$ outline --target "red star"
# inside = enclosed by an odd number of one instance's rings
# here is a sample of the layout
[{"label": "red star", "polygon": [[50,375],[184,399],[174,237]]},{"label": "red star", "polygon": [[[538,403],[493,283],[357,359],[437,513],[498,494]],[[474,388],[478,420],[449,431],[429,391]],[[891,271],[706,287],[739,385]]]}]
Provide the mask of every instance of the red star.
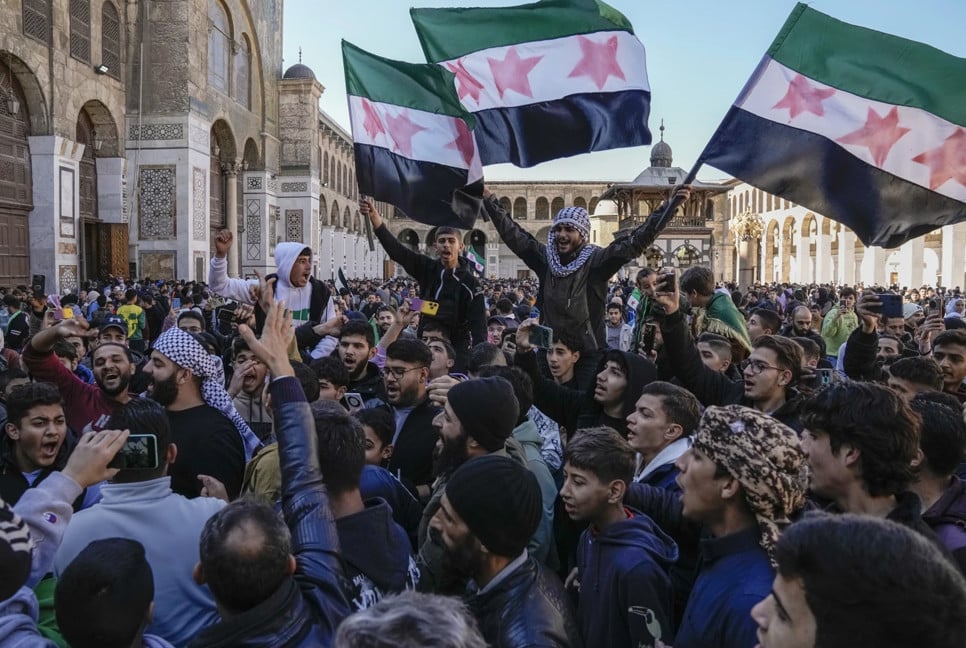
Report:
[{"label": "red star", "polygon": [[930,167],[930,189],[935,190],[951,179],[966,187],[966,130],[959,126],[939,147],[925,152],[913,158],[913,161],[926,165]]},{"label": "red star", "polygon": [[867,120],[863,127],[836,140],[844,144],[854,144],[868,148],[872,154],[874,163],[881,167],[894,144],[906,133],[912,129],[899,126],[897,107],[893,107],[884,117],[880,117],[872,108],[868,108]]},{"label": "red star", "polygon": [[362,98],[362,105],[365,115],[363,126],[372,141],[381,133],[386,132],[378,112],[368,100]]},{"label": "red star", "polygon": [[465,123],[462,119],[455,119],[456,137],[453,141],[447,144],[445,148],[458,150],[468,168],[471,165],[475,152],[475,141],[472,133]]},{"label": "red star", "polygon": [[539,62],[543,57],[539,56],[521,59],[515,48],[511,47],[502,61],[490,58],[487,59],[494,78],[494,82],[501,99],[507,90],[513,90],[525,96],[532,98],[532,93],[527,75]]},{"label": "red star", "polygon": [[396,116],[387,115],[388,129],[388,133],[394,144],[394,149],[407,157],[412,157],[412,139],[415,134],[421,131],[427,130],[426,128],[414,123],[403,110]]},{"label": "red star", "polygon": [[797,75],[790,83],[785,95],[772,109],[788,108],[790,112],[790,118],[793,119],[803,112],[810,112],[818,116],[824,116],[823,101],[834,94],[835,90],[831,88],[822,89],[811,86],[806,78],[801,75]]},{"label": "red star", "polygon": [[478,104],[483,85],[478,80],[471,76],[465,68],[461,59],[454,62],[446,63],[445,67],[455,74],[456,78],[458,95],[461,100],[468,95]]},{"label": "red star", "polygon": [[613,35],[603,43],[598,43],[580,35],[579,42],[582,54],[582,58],[568,76],[570,78],[585,76],[590,77],[598,88],[602,89],[609,77],[614,76],[625,81],[624,74],[617,61],[618,37]]}]

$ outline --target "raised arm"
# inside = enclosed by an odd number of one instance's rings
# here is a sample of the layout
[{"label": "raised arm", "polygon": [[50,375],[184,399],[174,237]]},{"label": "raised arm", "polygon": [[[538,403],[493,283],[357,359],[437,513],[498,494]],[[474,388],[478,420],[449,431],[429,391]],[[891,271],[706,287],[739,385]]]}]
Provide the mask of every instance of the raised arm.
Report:
[{"label": "raised arm", "polygon": [[426,280],[427,273],[431,271],[432,260],[424,255],[414,251],[399,242],[386,225],[376,209],[374,201],[370,198],[364,197],[359,200],[360,212],[370,220],[374,232],[380,243],[390,258],[401,265],[408,273],[422,283]]},{"label": "raised arm", "polygon": [[[664,202],[659,207],[649,215],[645,221],[627,236],[615,240],[609,244],[597,258],[596,263],[607,274],[614,274],[627,262],[640,256],[654,241],[660,233],[657,219],[666,206]],[[672,200],[679,199],[679,202],[684,202],[690,197],[691,187],[686,185],[677,189]]]},{"label": "raised arm", "polygon": [[208,280],[210,290],[216,294],[246,304],[251,304],[255,303],[251,295],[251,288],[258,283],[238,278],[229,278],[227,256],[233,242],[233,234],[228,230],[222,230],[217,233],[215,240],[215,253],[211,259]]},{"label": "raised arm", "polygon": [[546,256],[546,245],[538,241],[528,232],[524,229],[506,212],[492,193],[485,189],[484,194],[483,208],[503,241],[528,267],[542,277],[546,270],[547,265]]}]

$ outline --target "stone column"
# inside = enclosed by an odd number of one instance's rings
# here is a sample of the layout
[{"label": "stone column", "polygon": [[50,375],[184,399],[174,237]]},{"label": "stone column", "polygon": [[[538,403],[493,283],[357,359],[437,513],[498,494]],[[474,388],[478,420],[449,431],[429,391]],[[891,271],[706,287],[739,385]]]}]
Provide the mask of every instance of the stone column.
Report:
[{"label": "stone column", "polygon": [[[942,227],[942,256],[940,265],[942,274],[942,285],[947,287],[964,286],[966,270],[966,223],[953,224]],[[927,277],[923,278],[929,282],[935,282],[934,278]]]},{"label": "stone column", "polygon": [[815,283],[823,283],[828,282],[831,278],[831,254],[829,237],[823,232],[820,224],[815,238],[816,246],[816,251],[814,263],[814,279]]},{"label": "stone column", "polygon": [[855,243],[856,239],[855,234],[843,227],[842,226],[839,236],[839,276],[837,280],[840,284],[851,285],[855,284]]},{"label": "stone column", "polygon": [[[923,282],[924,248],[924,242],[922,236],[909,241],[900,248],[900,256],[901,262],[899,276],[899,281],[900,285],[913,286],[920,286]],[[930,278],[930,284],[936,279]]]},{"label": "stone column", "polygon": [[237,217],[238,209],[237,175],[241,170],[241,164],[239,160],[221,165],[226,183],[225,199],[226,221],[226,228],[233,234],[235,242],[228,256],[228,273],[230,277],[239,277],[239,252],[241,248]]}]

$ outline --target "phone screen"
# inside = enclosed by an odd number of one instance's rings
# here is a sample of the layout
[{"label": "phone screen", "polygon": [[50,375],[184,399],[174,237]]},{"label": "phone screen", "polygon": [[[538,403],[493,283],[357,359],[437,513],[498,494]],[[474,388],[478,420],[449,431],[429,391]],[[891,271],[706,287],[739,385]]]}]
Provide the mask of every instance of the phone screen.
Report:
[{"label": "phone screen", "polygon": [[179,298],[173,298],[172,301],[172,307],[175,309],[180,309],[181,307],[181,299]]},{"label": "phone screen", "polygon": [[549,327],[539,325],[535,325],[531,328],[530,339],[532,345],[539,348],[548,349],[552,346],[553,338],[553,330]]},{"label": "phone screen", "polygon": [[108,467],[126,470],[134,470],[155,469],[159,466],[157,444],[157,439],[155,435],[137,435],[131,434],[110,463]]}]

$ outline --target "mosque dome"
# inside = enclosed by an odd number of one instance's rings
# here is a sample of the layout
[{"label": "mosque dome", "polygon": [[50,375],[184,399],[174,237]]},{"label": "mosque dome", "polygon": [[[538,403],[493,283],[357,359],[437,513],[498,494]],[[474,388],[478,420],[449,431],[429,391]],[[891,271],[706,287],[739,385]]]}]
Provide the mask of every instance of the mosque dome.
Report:
[{"label": "mosque dome", "polygon": [[618,206],[616,202],[612,200],[605,200],[607,199],[598,201],[594,210],[594,217],[617,216],[618,214]]},{"label": "mosque dome", "polygon": [[298,63],[293,65],[286,70],[283,76],[284,79],[308,79],[315,80],[316,77],[312,69],[302,63]]},{"label": "mosque dome", "polygon": [[661,136],[660,141],[652,147],[650,157],[650,163],[652,167],[672,167],[672,151],[670,146],[664,141],[663,136],[665,128],[662,120],[660,128]]}]

